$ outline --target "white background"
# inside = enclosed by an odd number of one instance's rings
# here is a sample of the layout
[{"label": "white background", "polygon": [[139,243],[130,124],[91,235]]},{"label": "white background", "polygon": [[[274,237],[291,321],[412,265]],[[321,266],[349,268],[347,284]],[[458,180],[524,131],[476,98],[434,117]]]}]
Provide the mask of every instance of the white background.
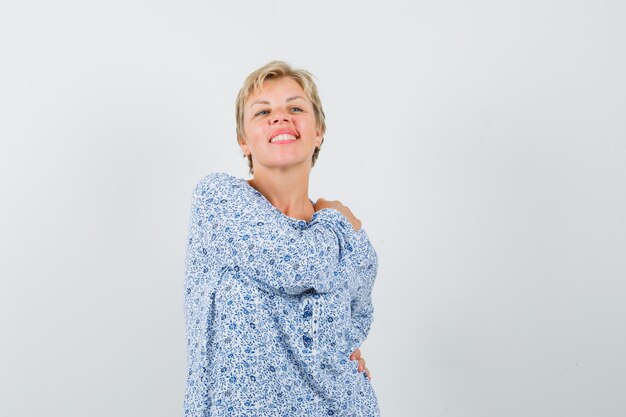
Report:
[{"label": "white background", "polygon": [[125,0],[101,2],[37,1],[3,2],[0,8],[0,234],[1,416],[177,416],[181,414],[186,371],[183,301],[184,255],[193,185],[210,171],[224,171],[248,179],[247,166],[235,141],[234,100],[246,75],[271,60],[283,60],[316,74],[329,128],[311,179],[311,198],[341,199],[362,221],[380,257],[374,294],[375,320],[363,349],[383,416],[525,417],[530,416],[626,416],[626,4],[622,1],[336,1],[190,2]]}]

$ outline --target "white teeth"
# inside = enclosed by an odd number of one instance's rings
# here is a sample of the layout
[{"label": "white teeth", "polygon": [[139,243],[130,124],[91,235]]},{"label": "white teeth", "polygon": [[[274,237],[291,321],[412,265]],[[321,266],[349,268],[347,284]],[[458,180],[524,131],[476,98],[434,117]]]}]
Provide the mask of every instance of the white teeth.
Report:
[{"label": "white teeth", "polygon": [[296,140],[296,137],[292,135],[288,134],[281,134],[271,139],[271,143],[273,143],[279,141],[292,140]]}]

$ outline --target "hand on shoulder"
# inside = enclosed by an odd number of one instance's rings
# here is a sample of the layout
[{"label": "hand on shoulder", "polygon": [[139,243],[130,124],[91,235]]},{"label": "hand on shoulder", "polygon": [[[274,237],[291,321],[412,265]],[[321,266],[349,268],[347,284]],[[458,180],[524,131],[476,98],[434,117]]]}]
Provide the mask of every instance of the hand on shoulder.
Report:
[{"label": "hand on shoulder", "polygon": [[314,208],[316,212],[325,208],[332,208],[337,210],[347,218],[350,222],[354,230],[357,231],[361,228],[362,224],[360,220],[355,217],[355,216],[347,206],[343,205],[340,201],[336,200],[327,200],[323,198],[319,198],[314,204]]}]

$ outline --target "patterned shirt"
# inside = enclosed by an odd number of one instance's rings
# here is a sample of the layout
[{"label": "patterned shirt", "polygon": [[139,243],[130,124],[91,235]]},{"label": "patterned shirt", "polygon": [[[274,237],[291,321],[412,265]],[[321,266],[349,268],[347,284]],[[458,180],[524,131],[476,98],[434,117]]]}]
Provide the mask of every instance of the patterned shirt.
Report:
[{"label": "patterned shirt", "polygon": [[377,255],[364,228],[354,230],[347,218],[336,209],[326,208],[315,212],[310,222],[289,217],[275,207],[244,179],[221,172],[213,172],[202,178],[194,188],[185,265],[184,306],[186,325],[188,370],[184,404],[184,416],[290,417],[299,416],[380,416],[376,395],[365,372],[357,372],[358,362],[348,357],[366,338],[373,320],[371,294],[377,271]]}]

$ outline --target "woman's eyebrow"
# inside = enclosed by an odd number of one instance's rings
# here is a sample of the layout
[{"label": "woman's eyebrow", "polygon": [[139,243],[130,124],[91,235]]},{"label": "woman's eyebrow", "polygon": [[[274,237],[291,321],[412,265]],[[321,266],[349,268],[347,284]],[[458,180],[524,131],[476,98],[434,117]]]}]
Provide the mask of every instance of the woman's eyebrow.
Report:
[{"label": "woman's eyebrow", "polygon": [[264,104],[268,105],[270,104],[269,101],[263,100],[257,100],[252,103],[251,103],[249,107],[251,107],[255,105],[256,104]]},{"label": "woman's eyebrow", "polygon": [[[264,104],[269,105],[270,103],[269,101],[265,100],[257,100],[253,102],[252,102],[249,107],[251,107],[257,104]],[[284,101],[286,102],[288,102],[298,99],[306,100],[303,97],[299,96],[291,96]]]},{"label": "woman's eyebrow", "polygon": [[286,102],[292,101],[297,99],[301,99],[304,100],[304,98],[300,96],[293,96],[288,98],[287,97]]}]

